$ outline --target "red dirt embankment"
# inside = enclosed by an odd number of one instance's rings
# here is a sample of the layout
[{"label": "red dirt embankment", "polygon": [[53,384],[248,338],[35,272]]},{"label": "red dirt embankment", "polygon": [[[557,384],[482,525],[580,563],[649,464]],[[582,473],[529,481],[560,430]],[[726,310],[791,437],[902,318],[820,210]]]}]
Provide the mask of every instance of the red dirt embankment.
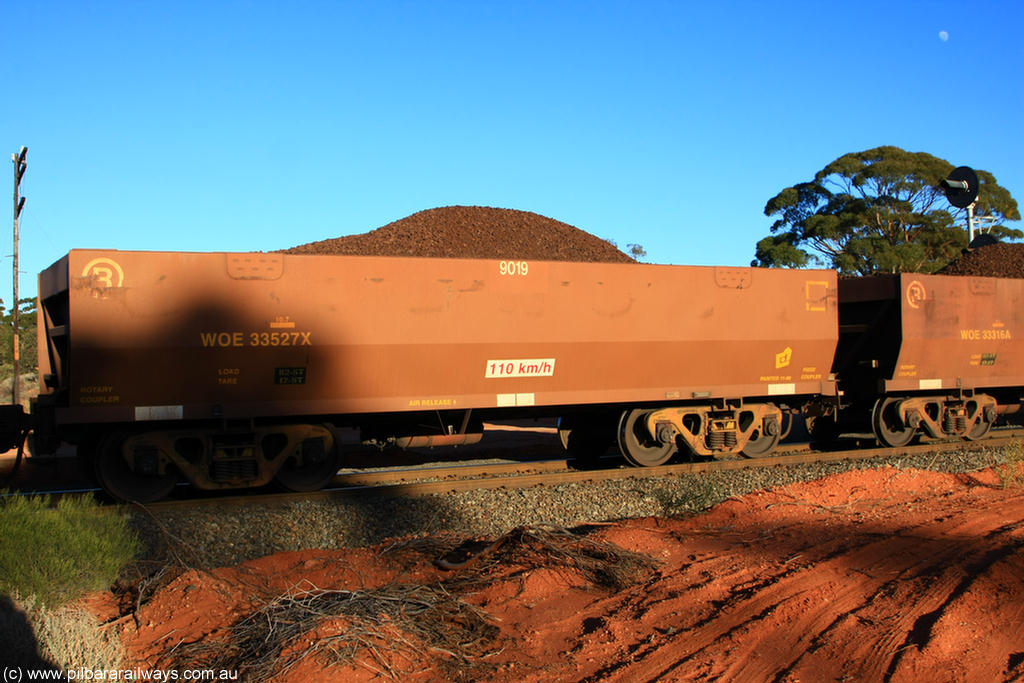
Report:
[{"label": "red dirt embankment", "polygon": [[[178,663],[204,667],[213,661],[188,644],[240,643],[240,630],[228,630],[263,605],[313,589],[403,592],[420,585],[459,609],[425,613],[428,625],[457,627],[462,635],[442,646],[410,628],[403,610],[367,617],[351,613],[300,628],[270,660],[277,669],[267,680],[304,682],[382,680],[375,672],[392,668],[404,682],[451,681],[620,683],[687,681],[917,683],[921,681],[1024,682],[1024,488],[1002,486],[994,471],[957,475],[885,468],[842,474],[733,499],[689,519],[647,518],[591,527],[585,541],[640,554],[620,557],[592,550],[574,555],[538,535],[523,534],[467,568],[445,572],[431,565],[439,550],[425,539],[367,549],[286,553],[207,573],[187,572],[156,594],[122,635],[134,657],[150,666]],[[325,647],[332,637],[357,634],[350,663],[331,664]],[[619,582],[605,582],[579,558],[604,560],[609,574],[620,570]],[[425,598],[409,598],[404,611],[425,603]],[[246,623],[264,623],[267,611]],[[628,558],[646,557],[650,566]]]}]

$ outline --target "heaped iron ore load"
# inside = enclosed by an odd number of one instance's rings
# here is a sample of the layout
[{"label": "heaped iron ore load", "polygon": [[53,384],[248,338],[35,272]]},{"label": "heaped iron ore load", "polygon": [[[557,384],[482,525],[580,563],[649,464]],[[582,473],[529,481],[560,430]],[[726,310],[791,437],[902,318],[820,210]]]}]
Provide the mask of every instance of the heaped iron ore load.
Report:
[{"label": "heaped iron ore load", "polygon": [[997,243],[965,251],[960,257],[941,270],[941,274],[1011,278],[1024,278],[1024,244],[1012,243]]},{"label": "heaped iron ore load", "polygon": [[512,258],[531,260],[623,263],[634,261],[609,242],[568,224],[531,212],[489,207],[467,206],[448,206],[421,211],[367,233],[335,238],[297,246],[282,252],[290,254],[331,254],[495,259]]}]

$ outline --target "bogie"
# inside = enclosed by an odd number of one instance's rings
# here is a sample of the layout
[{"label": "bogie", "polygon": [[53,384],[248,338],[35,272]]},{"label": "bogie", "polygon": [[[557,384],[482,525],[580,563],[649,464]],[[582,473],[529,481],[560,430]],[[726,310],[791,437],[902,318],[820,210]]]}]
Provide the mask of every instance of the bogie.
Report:
[{"label": "bogie", "polygon": [[937,439],[949,438],[980,439],[987,435],[997,417],[998,405],[994,397],[984,394],[976,394],[971,396],[883,396],[877,400],[872,412],[872,427],[879,442],[886,446],[895,447],[906,445],[917,435],[924,434]]},{"label": "bogie", "polygon": [[151,502],[167,496],[178,482],[184,481],[206,490],[262,486],[274,480],[288,490],[309,491],[321,488],[332,479],[338,468],[340,455],[332,429],[324,425],[275,425],[236,430],[186,429],[159,431],[115,432],[103,438],[92,457],[98,482],[115,498],[128,501]]}]

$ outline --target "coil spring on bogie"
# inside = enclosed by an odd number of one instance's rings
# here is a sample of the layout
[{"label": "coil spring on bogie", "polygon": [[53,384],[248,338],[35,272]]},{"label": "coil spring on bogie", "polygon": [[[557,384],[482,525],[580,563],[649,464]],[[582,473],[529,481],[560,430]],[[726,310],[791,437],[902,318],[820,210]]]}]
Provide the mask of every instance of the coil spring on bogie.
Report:
[{"label": "coil spring on bogie", "polygon": [[945,415],[943,426],[944,430],[947,434],[956,434],[964,432],[967,426],[967,418],[963,415],[956,414],[952,411],[947,411]]},{"label": "coil spring on bogie", "polygon": [[730,449],[735,447],[737,443],[737,437],[735,431],[729,431],[721,430],[719,431],[711,431],[708,436],[708,447],[712,449]]}]

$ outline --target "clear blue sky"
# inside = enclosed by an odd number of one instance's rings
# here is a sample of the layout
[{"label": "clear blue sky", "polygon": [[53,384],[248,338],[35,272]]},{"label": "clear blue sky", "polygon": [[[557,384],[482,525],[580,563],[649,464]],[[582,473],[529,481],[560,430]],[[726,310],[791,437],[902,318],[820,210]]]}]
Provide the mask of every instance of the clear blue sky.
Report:
[{"label": "clear blue sky", "polygon": [[[781,188],[806,179],[843,153],[889,144],[988,170],[1024,205],[1024,3],[1013,0],[899,2],[562,2],[558,1],[152,2],[4,0],[0,5],[5,45],[0,133],[8,155],[29,146],[21,252],[23,294],[35,293],[35,273],[74,247],[169,250],[269,250],[370,230],[423,209],[458,203],[536,211],[619,243],[641,243],[658,263],[747,265],[771,223],[762,208]],[[0,297],[9,301],[10,286],[0,285]],[[0,279],[9,282],[10,258]]]}]

